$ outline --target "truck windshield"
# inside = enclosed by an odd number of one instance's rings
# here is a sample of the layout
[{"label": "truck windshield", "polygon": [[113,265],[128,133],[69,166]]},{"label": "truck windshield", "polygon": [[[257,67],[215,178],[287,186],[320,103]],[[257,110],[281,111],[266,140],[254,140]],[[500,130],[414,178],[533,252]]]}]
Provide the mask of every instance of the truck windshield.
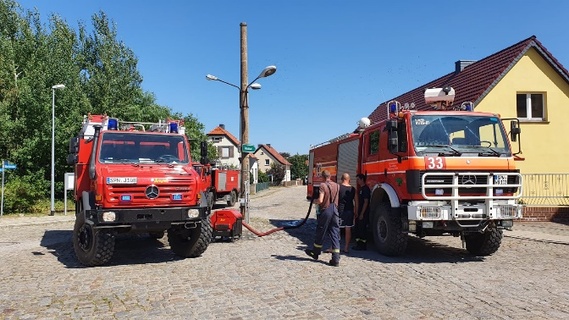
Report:
[{"label": "truck windshield", "polygon": [[166,134],[152,134],[116,132],[107,131],[102,133],[99,155],[99,161],[105,163],[149,163],[185,164],[189,163],[188,151],[185,140],[182,135]]},{"label": "truck windshield", "polygon": [[464,154],[483,156],[492,156],[496,157],[505,156],[511,156],[511,151],[507,140],[507,136],[498,117],[494,116],[466,115],[442,115],[414,115],[411,119],[412,134],[415,151],[417,155],[436,154],[452,156],[460,156]]}]

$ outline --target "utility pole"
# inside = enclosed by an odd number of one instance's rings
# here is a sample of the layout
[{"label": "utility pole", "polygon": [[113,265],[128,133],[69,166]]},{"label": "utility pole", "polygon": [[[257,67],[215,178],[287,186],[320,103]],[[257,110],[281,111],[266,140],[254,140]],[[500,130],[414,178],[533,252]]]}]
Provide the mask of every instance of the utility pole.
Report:
[{"label": "utility pole", "polygon": [[250,185],[249,180],[249,162],[248,153],[254,151],[253,145],[249,145],[249,115],[248,92],[249,88],[253,90],[257,90],[261,89],[261,84],[254,82],[259,79],[273,75],[277,70],[276,66],[272,65],[266,67],[262,71],[252,82],[248,83],[247,50],[247,24],[243,21],[240,25],[241,37],[241,82],[239,86],[221,79],[211,74],[206,74],[206,79],[210,81],[218,81],[238,89],[240,91],[239,96],[240,120],[239,126],[240,130],[240,138],[241,170],[240,193],[240,213],[247,224],[249,221],[249,191]]},{"label": "utility pole", "polygon": [[248,73],[247,50],[247,24],[243,21],[240,25],[241,43],[240,49],[241,57],[241,76],[240,99],[240,117],[241,165],[241,183],[240,190],[241,194],[240,211],[246,223],[249,223],[249,189],[250,185],[249,180],[249,159],[247,155],[243,150],[243,146],[249,143],[249,121],[248,90]]}]

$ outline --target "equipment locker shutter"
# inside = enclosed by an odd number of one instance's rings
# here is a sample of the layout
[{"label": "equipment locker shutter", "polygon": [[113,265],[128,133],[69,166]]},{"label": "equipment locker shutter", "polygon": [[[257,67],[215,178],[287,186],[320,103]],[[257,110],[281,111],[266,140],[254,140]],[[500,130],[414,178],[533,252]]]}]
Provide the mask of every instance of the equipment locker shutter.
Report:
[{"label": "equipment locker shutter", "polygon": [[346,172],[350,175],[350,183],[352,186],[356,186],[356,181],[358,154],[358,148],[359,140],[354,140],[342,143],[338,146],[338,163],[337,182],[340,183],[341,181],[341,175]]}]

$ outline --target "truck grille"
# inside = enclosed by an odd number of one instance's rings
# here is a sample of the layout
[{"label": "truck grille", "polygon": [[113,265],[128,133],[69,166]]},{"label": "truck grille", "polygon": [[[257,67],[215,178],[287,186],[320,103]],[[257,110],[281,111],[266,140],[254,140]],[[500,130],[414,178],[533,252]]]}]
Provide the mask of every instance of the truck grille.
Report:
[{"label": "truck grille", "polygon": [[188,204],[188,202],[194,203],[196,201],[195,192],[192,187],[194,184],[194,179],[178,179],[168,179],[168,182],[156,184],[119,185],[106,185],[107,191],[107,201],[120,206],[122,205],[129,206],[136,204],[151,206],[156,206],[176,203],[179,204]]},{"label": "truck grille", "polygon": [[[447,200],[458,199],[486,199],[490,198],[497,199],[509,199],[518,198],[521,194],[522,179],[521,174],[509,172],[503,173],[473,172],[421,172],[421,181],[420,186],[422,194],[427,199]],[[511,196],[517,192],[518,196]]]}]

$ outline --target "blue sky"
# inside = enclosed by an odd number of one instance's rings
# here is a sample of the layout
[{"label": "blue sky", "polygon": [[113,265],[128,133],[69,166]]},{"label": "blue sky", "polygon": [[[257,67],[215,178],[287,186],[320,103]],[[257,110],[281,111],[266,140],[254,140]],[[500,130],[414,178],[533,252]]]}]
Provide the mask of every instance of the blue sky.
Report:
[{"label": "blue sky", "polygon": [[248,72],[250,82],[268,65],[277,65],[277,72],[271,77],[260,79],[261,89],[249,93],[249,142],[253,144],[270,144],[280,152],[307,154],[311,145],[320,143],[353,130],[361,117],[368,116],[379,104],[452,71],[456,60],[479,60],[533,35],[565,66],[569,68],[569,0],[531,1],[526,0],[474,1],[345,1],[336,0],[320,1],[292,0],[286,1],[212,0],[208,1],[176,0],[165,1],[67,0],[19,0],[18,4],[27,9],[37,8],[44,20],[56,13],[75,28],[80,20],[90,27],[92,14],[103,10],[116,25],[119,39],[134,51],[138,59],[138,68],[143,77],[143,89],[155,94],[158,103],[184,114],[192,113],[204,124],[206,133],[222,123],[234,136],[239,137],[239,90],[224,84],[205,80],[205,74],[211,74],[236,85],[240,85],[240,22],[247,22]]}]

